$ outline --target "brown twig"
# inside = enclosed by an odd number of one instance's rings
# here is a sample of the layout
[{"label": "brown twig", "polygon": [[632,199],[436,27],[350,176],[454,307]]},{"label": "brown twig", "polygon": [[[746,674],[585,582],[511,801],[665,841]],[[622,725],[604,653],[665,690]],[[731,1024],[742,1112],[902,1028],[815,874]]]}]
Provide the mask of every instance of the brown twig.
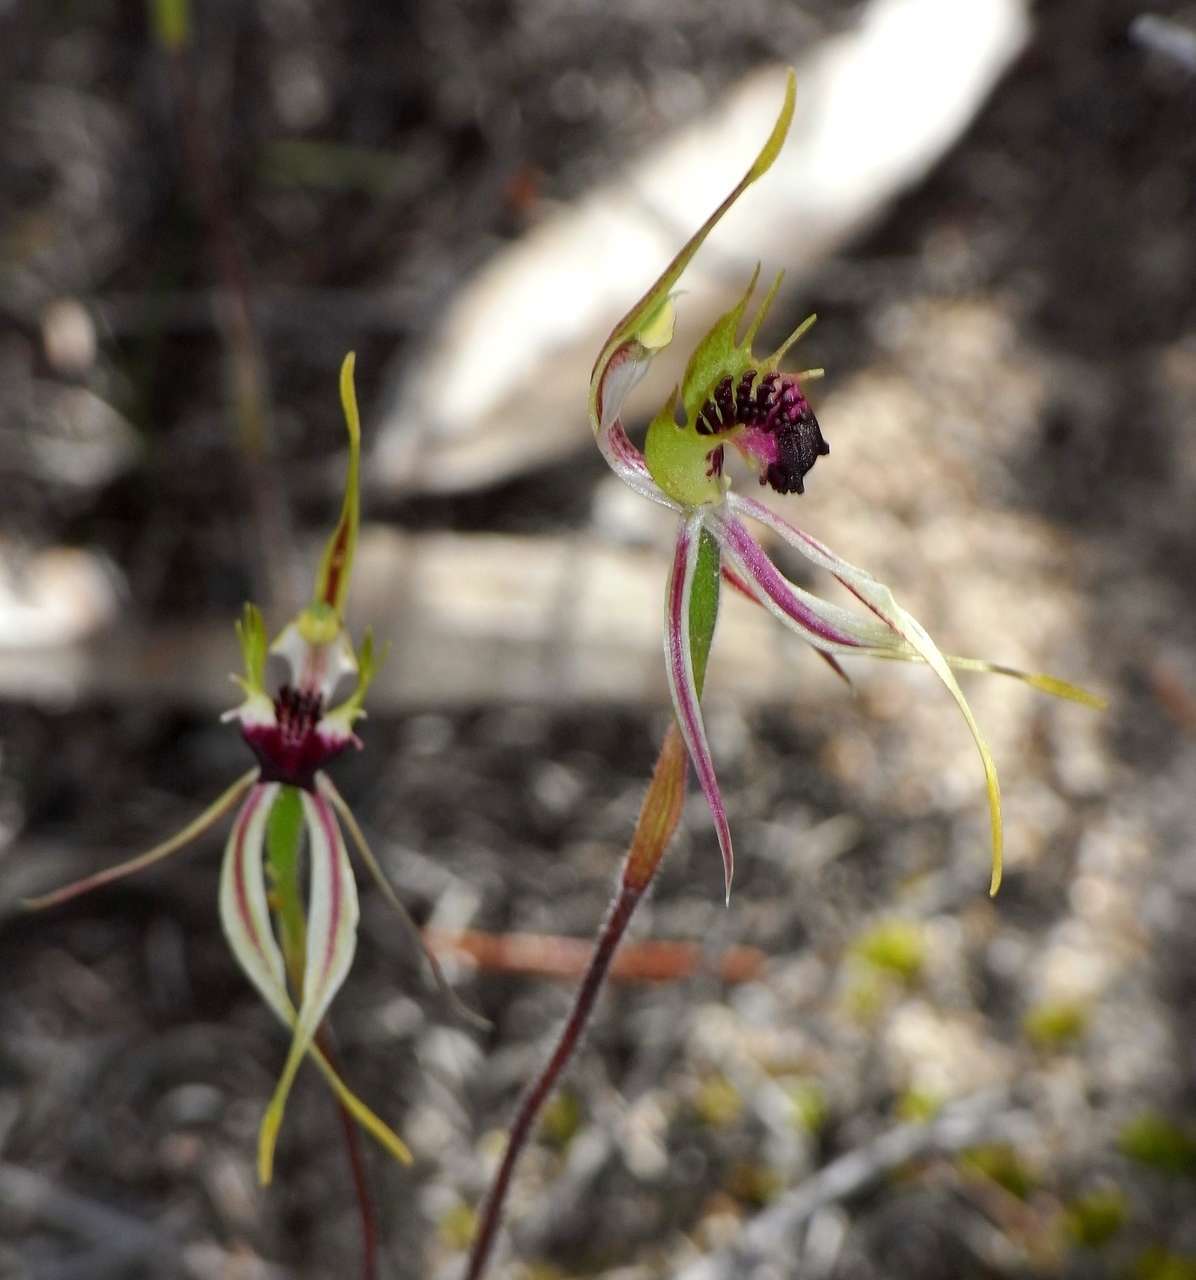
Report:
[{"label": "brown twig", "polygon": [[[478,930],[454,932],[424,929],[423,939],[435,953],[464,957],[486,971],[560,978],[577,978],[586,972],[594,946],[590,941],[559,935],[524,933],[495,934]],[[613,958],[609,971],[610,980],[629,982],[669,982],[694,975],[703,967],[704,951],[699,943],[648,940],[625,945]],[[722,981],[733,984],[750,981],[759,976],[768,958],[758,947],[732,946],[721,952],[715,969]]]}]

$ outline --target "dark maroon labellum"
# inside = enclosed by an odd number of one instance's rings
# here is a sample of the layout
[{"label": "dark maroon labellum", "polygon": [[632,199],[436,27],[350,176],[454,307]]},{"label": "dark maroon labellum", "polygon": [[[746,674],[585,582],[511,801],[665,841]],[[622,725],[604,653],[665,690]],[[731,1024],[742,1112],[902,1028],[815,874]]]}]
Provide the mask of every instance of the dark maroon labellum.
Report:
[{"label": "dark maroon labellum", "polygon": [[748,427],[774,437],[776,457],[766,468],[760,479],[781,494],[804,492],[804,477],[820,457],[830,453],[830,446],[823,438],[816,418],[796,379],[775,371],[768,374],[754,387],[757,370],[747,370],[736,387],[729,376],[720,381],[697,415],[695,426],[700,435],[718,435],[740,427]]},{"label": "dark maroon labellum", "polygon": [[313,792],[316,771],[350,745],[351,737],[341,740],[330,738],[319,732],[318,726],[323,712],[322,699],[318,694],[308,694],[284,684],[274,700],[275,725],[242,725],[242,735],[259,761],[262,782],[277,782]]}]

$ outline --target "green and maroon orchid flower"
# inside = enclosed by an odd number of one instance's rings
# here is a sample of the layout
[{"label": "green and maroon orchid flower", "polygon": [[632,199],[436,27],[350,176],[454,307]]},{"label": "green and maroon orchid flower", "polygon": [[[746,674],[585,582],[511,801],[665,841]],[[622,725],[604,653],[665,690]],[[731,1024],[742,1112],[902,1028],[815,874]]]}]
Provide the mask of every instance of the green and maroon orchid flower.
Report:
[{"label": "green and maroon orchid flower", "polygon": [[[247,604],[237,629],[245,664],[243,703],[222,718],[236,722],[258,762],[185,829],[146,853],[30,902],[31,907],[52,906],[152,865],[193,842],[240,803],[225,850],[220,881],[219,908],[223,928],[236,959],[268,1005],[292,1033],[291,1049],[259,1130],[258,1173],[263,1184],[271,1180],[275,1142],[292,1082],[303,1059],[310,1056],[347,1112],[401,1162],[412,1160],[403,1141],[348,1089],[316,1038],[332,1000],[345,979],[354,956],[359,911],[356,886],[338,815],[390,903],[403,911],[347,805],[324,770],[345,749],[362,747],[353,726],[364,714],[363,700],[378,664],[370,632],[355,651],[343,619],[359,523],[360,426],[353,381],[353,354],[341,366],[340,391],[350,439],[350,458],[342,511],[319,568],[312,602],[269,644],[261,611]],[[273,654],[287,674],[275,693],[268,691],[265,666]],[[299,854],[306,833],[307,899],[300,888]],[[338,684],[353,679],[350,695],[332,707]]]},{"label": "green and maroon orchid flower", "polygon": [[[744,176],[613,331],[594,366],[589,395],[589,414],[598,445],[611,469],[635,492],[678,513],[679,525],[665,601],[665,649],[667,676],[678,724],[711,811],[722,854],[728,898],[734,868],[731,833],[698,703],[706,652],[716,616],[719,576],[761,605],[813,647],[842,675],[841,657],[862,656],[922,662],[930,667],[958,705],[978,749],[986,782],[992,841],[992,893],[1000,883],[1002,838],[1000,793],[995,763],[954,674],[955,669],[995,672],[1019,678],[1046,692],[1098,706],[1102,701],[1065,682],[942,653],[923,627],[898,603],[888,588],[755,499],[734,492],[725,467],[727,445],[732,446],[764,485],[781,494],[802,493],[806,474],[829,450],[802,386],[822,370],[791,374],[780,369],[787,352],[815,321],[809,316],[770,356],[756,356],[751,347],[782,281],[779,275],[739,336],[760,269],[737,304],[714,323],[691,357],[681,382],[649,425],[643,452],[630,441],[619,416],[626,395],[674,336],[674,287],[711,230],[746,190],[772,166],[785,140],[793,114],[795,79],[791,71],[781,112],[769,138]],[[855,612],[826,601],[793,584],[777,569],[744,520],[760,523],[839,581],[867,612]]]}]

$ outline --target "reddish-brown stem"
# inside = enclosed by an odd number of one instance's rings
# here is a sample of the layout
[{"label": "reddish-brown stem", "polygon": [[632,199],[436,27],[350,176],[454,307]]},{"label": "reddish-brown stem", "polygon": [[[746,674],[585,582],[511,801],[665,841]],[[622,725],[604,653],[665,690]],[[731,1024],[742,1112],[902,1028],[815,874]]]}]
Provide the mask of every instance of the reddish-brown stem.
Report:
[{"label": "reddish-brown stem", "polygon": [[367,1179],[360,1135],[356,1123],[345,1108],[337,1101],[338,1110],[355,1192],[360,1212],[362,1245],[362,1280],[377,1280],[378,1235],[376,1214]]},{"label": "reddish-brown stem", "polygon": [[513,1170],[531,1134],[537,1116],[580,1041],[596,998],[604,983],[611,960],[642,894],[641,890],[624,884],[620,888],[598,938],[589,967],[577,991],[573,1007],[548,1062],[523,1098],[510,1129],[507,1147],[484,1206],[471,1253],[466,1280],[477,1280],[483,1273],[490,1256]]},{"label": "reddish-brown stem", "polygon": [[[369,1188],[359,1131],[354,1120],[338,1100],[337,1106],[355,1193],[360,1213],[362,1244],[362,1280],[377,1280],[378,1233],[376,1212]],[[320,1049],[329,1062],[340,1073],[333,1051],[332,1038],[325,1023],[315,1038]]]},{"label": "reddish-brown stem", "polygon": [[480,1280],[489,1262],[513,1171],[532,1133],[537,1116],[579,1044],[598,995],[603,986],[616,951],[640,899],[658,867],[680,817],[687,764],[685,749],[675,723],[666,735],[624,864],[618,892],[600,931],[588,967],[577,990],[572,1007],[549,1060],[522,1099],[510,1129],[507,1147],[482,1209],[464,1280]]}]

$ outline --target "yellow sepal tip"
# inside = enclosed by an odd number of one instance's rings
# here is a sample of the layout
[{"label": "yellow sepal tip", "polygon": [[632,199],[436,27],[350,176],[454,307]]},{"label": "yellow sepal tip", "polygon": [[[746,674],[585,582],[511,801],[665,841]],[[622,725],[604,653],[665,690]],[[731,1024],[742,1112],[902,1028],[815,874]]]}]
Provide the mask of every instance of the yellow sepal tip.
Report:
[{"label": "yellow sepal tip", "polygon": [[[355,1095],[342,1080],[318,1047],[310,1044],[307,1051],[312,1057],[344,1110],[394,1158],[404,1165],[410,1165],[415,1161],[411,1151],[397,1134]],[[286,1071],[265,1113],[260,1127],[257,1164],[259,1183],[263,1186],[269,1185],[272,1179],[274,1154],[285,1107],[286,1093],[283,1088],[284,1081],[290,1091]]]}]

